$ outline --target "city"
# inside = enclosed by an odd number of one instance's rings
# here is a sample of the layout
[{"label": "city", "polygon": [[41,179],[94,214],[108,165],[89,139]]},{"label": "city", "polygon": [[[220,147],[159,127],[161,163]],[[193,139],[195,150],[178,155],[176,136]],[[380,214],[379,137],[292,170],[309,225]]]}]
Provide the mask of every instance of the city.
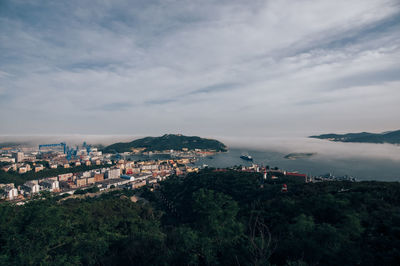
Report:
[{"label": "city", "polygon": [[174,265],[329,266],[378,265],[399,266],[400,256],[400,0],[344,0],[326,1],[304,0],[209,0],[201,1],[179,0],[76,0],[60,1],[38,0],[0,0],[0,265],[111,265]]},{"label": "city", "polygon": [[[19,205],[30,199],[41,192],[46,191],[59,195],[72,195],[88,191],[103,192],[114,189],[135,189],[145,186],[156,188],[156,184],[172,175],[183,177],[189,173],[197,172],[208,165],[198,166],[194,165],[196,158],[206,156],[214,155],[216,151],[199,149],[191,150],[184,148],[176,150],[146,152],[144,148],[134,149],[130,152],[119,154],[103,153],[85,142],[73,150],[63,142],[58,144],[40,144],[37,149],[30,147],[4,147],[0,149],[1,154],[0,161],[2,165],[1,171],[17,174],[21,176],[28,173],[34,173],[30,180],[18,185],[13,183],[0,183],[0,199],[11,201]],[[342,180],[356,181],[352,177],[315,176],[282,170],[275,167],[271,169],[267,166],[252,163],[251,166],[239,166],[221,169],[217,168],[213,171],[220,172],[231,170],[242,172],[253,172],[262,175],[263,180],[273,180],[283,176],[302,180],[306,183],[311,182]],[[123,159],[132,155],[139,155],[159,154],[170,155],[171,159],[155,159],[139,160]],[[58,173],[48,177],[49,172]]]}]

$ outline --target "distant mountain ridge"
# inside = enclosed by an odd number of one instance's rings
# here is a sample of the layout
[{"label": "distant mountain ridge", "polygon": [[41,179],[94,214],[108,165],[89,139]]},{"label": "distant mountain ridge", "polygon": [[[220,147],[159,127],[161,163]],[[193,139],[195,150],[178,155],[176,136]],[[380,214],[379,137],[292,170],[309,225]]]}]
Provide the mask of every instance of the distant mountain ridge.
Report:
[{"label": "distant mountain ridge", "polygon": [[144,151],[153,151],[176,150],[181,150],[186,147],[189,150],[200,149],[205,150],[226,151],[227,147],[221,142],[217,140],[211,139],[202,138],[197,136],[186,136],[178,134],[166,134],[160,137],[147,137],[135,140],[131,142],[123,143],[116,143],[108,146],[103,149],[103,152],[109,153],[116,152],[128,152],[138,148],[144,148]]},{"label": "distant mountain ridge", "polygon": [[381,143],[400,144],[400,130],[395,130],[397,131],[392,131],[380,133],[373,133],[363,132],[359,133],[337,134],[325,134],[313,136],[310,136],[310,138],[326,139],[331,141],[344,142],[370,143]]}]

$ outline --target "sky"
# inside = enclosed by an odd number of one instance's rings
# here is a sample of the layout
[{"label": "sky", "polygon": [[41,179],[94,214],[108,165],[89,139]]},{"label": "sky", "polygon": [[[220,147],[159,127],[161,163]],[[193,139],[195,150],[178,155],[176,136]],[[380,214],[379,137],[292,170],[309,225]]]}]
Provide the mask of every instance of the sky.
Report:
[{"label": "sky", "polygon": [[87,1],[82,0],[56,1],[0,0],[0,135],[100,134],[109,135],[161,135],[167,133],[207,136],[252,137],[306,136],[321,133],[336,133],[370,131],[377,132],[400,129],[400,0],[337,0],[333,1],[285,0],[263,1],[214,0],[191,1],[154,0],[132,1],[117,0]]}]

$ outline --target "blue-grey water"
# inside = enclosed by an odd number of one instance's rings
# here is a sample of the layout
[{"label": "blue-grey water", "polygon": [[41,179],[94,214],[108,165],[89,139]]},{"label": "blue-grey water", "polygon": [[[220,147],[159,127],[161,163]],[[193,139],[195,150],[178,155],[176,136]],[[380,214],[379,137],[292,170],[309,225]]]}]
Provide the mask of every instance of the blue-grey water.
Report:
[{"label": "blue-grey water", "polygon": [[[369,158],[347,157],[343,158],[337,157],[324,156],[317,154],[308,158],[303,158],[292,160],[283,158],[288,153],[284,153],[273,151],[266,151],[254,150],[243,148],[231,148],[228,152],[222,153],[218,153],[212,156],[204,157],[199,158],[195,165],[200,166],[207,165],[211,167],[229,167],[237,165],[241,165],[250,166],[254,163],[261,165],[272,167],[277,167],[284,170],[291,171],[295,171],[314,176],[322,175],[330,173],[336,176],[340,176],[347,175],[355,177],[359,180],[400,181],[400,162],[383,158]],[[133,159],[166,159],[171,158],[167,155],[154,155],[152,156],[137,156],[131,158]],[[253,157],[254,162],[245,161],[239,157],[246,152]]]},{"label": "blue-grey water", "polygon": [[289,171],[296,171],[315,176],[331,173],[337,176],[349,175],[355,177],[360,180],[373,180],[400,181],[400,163],[385,159],[353,158],[327,158],[316,155],[312,157],[293,160],[283,158],[287,154],[271,151],[261,151],[241,149],[231,149],[229,152],[216,154],[213,159],[207,158],[199,158],[198,165],[206,164],[215,167],[227,167],[235,165],[249,165],[253,164],[240,158],[241,153],[248,153],[254,158],[254,163],[276,167]]},{"label": "blue-grey water", "polygon": [[[240,138],[212,137],[225,143],[229,148],[228,152],[215,154],[212,159],[208,157],[200,158],[196,164],[200,166],[206,164],[212,167],[228,167],[236,165],[248,165],[252,164],[239,158],[242,153],[247,153],[253,157],[255,163],[266,165],[290,171],[296,171],[315,176],[330,173],[336,176],[349,175],[361,180],[400,181],[400,145],[380,144],[343,143],[302,137],[244,137]],[[106,145],[117,142],[130,141],[140,136],[80,135],[65,136],[0,136],[0,142],[15,141],[25,142],[29,140],[35,148],[39,143],[58,143],[62,141],[70,145],[76,145],[86,141],[91,144],[102,144]],[[294,160],[285,159],[284,155],[297,152],[304,153],[317,153],[313,157]],[[141,159],[170,158],[166,155],[148,157],[134,156],[133,159]]]}]

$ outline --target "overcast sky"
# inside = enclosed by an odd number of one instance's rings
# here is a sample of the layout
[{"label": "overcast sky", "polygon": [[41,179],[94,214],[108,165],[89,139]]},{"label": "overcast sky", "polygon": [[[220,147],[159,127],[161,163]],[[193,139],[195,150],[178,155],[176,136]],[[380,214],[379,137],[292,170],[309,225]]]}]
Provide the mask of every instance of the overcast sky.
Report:
[{"label": "overcast sky", "polygon": [[231,1],[212,0],[192,1],[151,0],[135,1],[110,0],[96,1],[42,1],[0,0],[0,134],[109,134],[158,135],[169,133],[209,136],[255,137],[291,135],[304,136],[317,133],[371,131],[377,132],[400,129],[400,0],[390,0],[280,1]]}]

